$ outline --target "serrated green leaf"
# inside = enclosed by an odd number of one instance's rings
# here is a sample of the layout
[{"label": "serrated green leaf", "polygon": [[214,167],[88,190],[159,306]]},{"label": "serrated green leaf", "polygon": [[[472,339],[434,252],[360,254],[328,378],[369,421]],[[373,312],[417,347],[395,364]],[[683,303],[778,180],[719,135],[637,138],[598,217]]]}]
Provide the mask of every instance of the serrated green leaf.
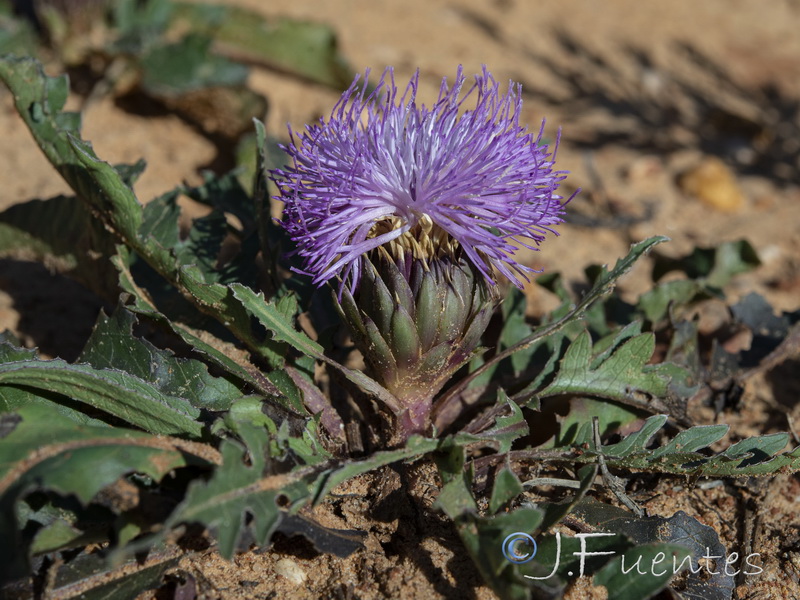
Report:
[{"label": "serrated green leaf", "polygon": [[[98,158],[94,152],[90,144],[72,135],[68,135],[67,139],[78,165],[86,169],[77,176],[67,178],[67,182],[84,198],[88,199],[95,207],[110,218],[110,222],[124,239],[134,239],[143,219],[143,208],[134,195],[132,189],[126,185],[114,167]],[[80,184],[77,190],[72,180]],[[87,185],[86,176],[90,178],[91,184]]]},{"label": "serrated green leaf", "polygon": [[800,448],[795,448],[794,450],[765,459],[755,456],[751,459],[733,460],[723,454],[714,457],[695,469],[674,470],[671,472],[697,472],[707,477],[768,475],[786,472],[795,472],[800,470]]},{"label": "serrated green leaf", "polygon": [[[800,469],[800,448],[781,454],[775,455],[788,441],[788,434],[773,434],[742,440],[720,453],[709,456],[696,452],[719,440],[727,431],[729,425],[698,426],[682,431],[662,447],[651,450],[646,449],[650,439],[666,423],[667,417],[663,415],[656,415],[647,419],[640,430],[631,434],[619,443],[601,448],[608,466],[658,472],[712,477],[764,475],[781,471],[795,471]],[[576,460],[593,460],[594,453],[590,451]]]},{"label": "serrated green leaf", "polygon": [[75,423],[99,427],[108,426],[104,421],[90,416],[79,410],[82,406],[78,403],[59,395],[12,386],[0,386],[0,413],[10,413],[26,406],[33,405],[42,405],[55,408],[61,419],[67,419]]},{"label": "serrated green leaf", "polygon": [[0,386],[18,385],[63,395],[73,400],[93,407],[153,433],[168,434],[181,434],[199,437],[202,431],[202,424],[195,419],[200,413],[188,401],[162,393],[150,383],[121,371],[93,368],[87,365],[73,365],[57,359],[49,361],[31,360],[16,361],[0,365]]},{"label": "serrated green leaf", "polygon": [[288,473],[277,475],[264,474],[269,444],[267,430],[239,422],[240,431],[247,430],[245,435],[250,465],[245,462],[242,449],[231,441],[224,442],[222,448],[223,462],[208,482],[197,482],[192,485],[184,501],[170,517],[165,526],[167,530],[182,522],[199,522],[218,531],[221,555],[231,556],[243,531],[245,511],[253,515],[252,530],[257,544],[265,544],[275,530],[286,509],[294,513],[309,502],[318,503],[336,486],[353,477],[391,463],[420,456],[439,447],[441,441],[412,437],[403,449],[375,453],[366,460],[349,462],[330,467],[324,463],[311,466],[300,466]]},{"label": "serrated green leaf", "polygon": [[497,404],[501,405],[505,404],[510,410],[509,414],[498,416],[494,425],[481,433],[481,436],[490,439],[495,440],[497,444],[496,450],[500,455],[509,452],[514,442],[529,433],[529,426],[520,408],[513,400],[509,399],[507,395],[503,390],[499,390],[498,395]]},{"label": "serrated green leaf", "polygon": [[[114,516],[109,513],[108,509],[97,504],[84,508],[74,495],[65,496],[42,490],[34,490],[30,493],[22,494],[13,507],[16,518],[16,524],[21,532],[26,549],[30,556],[67,549],[79,548],[91,543],[100,543],[108,541]],[[15,537],[9,533],[8,539]]]},{"label": "serrated green leaf", "polygon": [[38,405],[32,405],[2,416],[6,421],[13,416],[16,420],[12,429],[0,438],[0,503],[5,543],[0,544],[0,571],[8,573],[21,566],[18,561],[26,559],[27,551],[19,552],[19,548],[24,547],[20,531],[14,521],[14,505],[20,498],[34,490],[47,490],[63,495],[74,495],[84,504],[89,503],[100,490],[114,482],[122,476],[132,472],[144,473],[157,481],[172,470],[187,464],[185,454],[166,442],[140,432],[116,428],[85,426],[62,418],[54,408]]},{"label": "serrated green leaf", "polygon": [[685,272],[688,279],[671,281],[659,284],[641,296],[638,303],[638,308],[650,322],[658,322],[666,318],[670,305],[686,305],[699,300],[712,297],[720,297],[722,288],[736,275],[750,271],[760,265],[760,261],[753,247],[745,239],[734,242],[725,242],[713,248],[695,248],[690,255],[676,259],[656,255],[653,270],[653,279],[657,281],[667,273],[677,270]]},{"label": "serrated green leaf", "polygon": [[18,111],[48,159],[77,194],[100,214],[106,225],[129,242],[134,240],[142,219],[142,208],[130,188],[112,166],[99,160],[87,143],[75,137],[80,124],[79,120],[73,113],[61,113],[68,93],[67,77],[51,78],[45,75],[40,64],[33,58],[6,57],[0,60],[0,77],[11,91]]},{"label": "serrated green leaf", "polygon": [[677,280],[660,284],[640,296],[638,306],[648,320],[654,323],[659,322],[667,316],[670,306],[675,305],[685,305],[697,300],[714,296],[702,283],[695,280]]},{"label": "serrated green leaf", "polygon": [[376,396],[389,406],[398,408],[397,400],[383,387],[360,371],[356,371],[343,366],[329,358],[323,353],[323,348],[304,333],[292,327],[291,323],[286,314],[282,313],[276,305],[269,303],[261,296],[248,287],[238,284],[232,284],[229,288],[233,296],[240,301],[242,306],[273,334],[275,341],[286,343],[307,355],[331,365],[343,374],[349,380],[359,386],[365,391]]},{"label": "serrated green leaf", "polygon": [[267,137],[265,126],[260,120],[254,119],[258,156],[256,173],[253,185],[253,194],[256,224],[266,278],[264,288],[268,297],[278,297],[285,294],[290,290],[298,295],[304,307],[309,306],[318,293],[317,288],[312,285],[310,278],[286,277],[293,266],[300,267],[301,257],[291,251],[296,247],[285,229],[277,224],[272,216],[275,201],[271,195],[269,169],[284,167],[288,160],[288,155],[277,146],[277,140]]},{"label": "serrated green leaf", "polygon": [[[142,228],[144,218],[143,209],[118,172],[110,165],[98,159],[88,144],[72,135],[75,130],[64,127],[66,121],[70,126],[76,125],[59,113],[66,98],[66,78],[56,79],[46,77],[36,60],[8,58],[0,61],[0,76],[14,93],[17,108],[47,157],[78,195],[92,207],[106,224],[133,250],[168,281],[174,285],[189,287],[195,282],[204,283],[198,267],[183,267],[184,270],[194,268],[196,272],[189,276],[181,271],[181,265],[171,251]],[[193,300],[200,309],[207,308],[210,315],[223,323],[232,316],[225,311],[236,309],[219,302],[227,293],[223,290],[198,290],[195,285]],[[243,323],[238,323],[236,333],[244,336],[244,341],[259,348],[258,343]],[[209,302],[202,296],[210,294],[218,296]]]},{"label": "serrated green leaf", "polygon": [[130,243],[136,243],[136,233],[142,221],[142,207],[115,168],[97,158],[89,144],[75,137],[80,126],[80,120],[71,113],[61,113],[69,88],[66,77],[53,78],[45,75],[40,64],[34,58],[0,58],[0,77],[12,92],[17,110],[45,155],[79,197],[88,203],[115,232]]},{"label": "serrated green leaf", "polygon": [[[252,444],[247,441],[252,434],[252,427],[265,428],[270,434],[269,454],[274,459],[281,462],[291,460],[299,464],[316,465],[333,458],[329,452],[321,446],[316,423],[313,419],[285,418],[279,421],[280,427],[276,423],[266,412],[263,400],[257,397],[243,397],[233,404],[223,418],[225,428],[241,437],[249,448]],[[219,433],[219,429],[215,429],[213,433]],[[300,436],[296,433],[301,430]]]},{"label": "serrated green leaf", "polygon": [[617,349],[626,341],[642,334],[642,322],[637,320],[628,324],[621,329],[606,336],[594,342],[592,350],[593,356],[591,364],[591,368],[596,368],[602,363],[606,361],[611,355]]},{"label": "serrated green leaf", "polygon": [[593,417],[598,417],[598,425],[601,436],[618,430],[637,421],[641,416],[641,410],[632,408],[626,405],[582,396],[578,396],[569,399],[569,412],[562,418],[558,418],[559,428],[557,436],[550,442],[543,444],[541,448],[575,446],[586,444],[593,445],[593,434],[592,425]]},{"label": "serrated green leaf", "polygon": [[246,464],[242,449],[231,441],[224,441],[221,449],[222,463],[208,482],[196,481],[190,487],[183,502],[171,516],[166,525],[170,527],[182,522],[198,522],[217,531],[221,555],[229,559],[235,551],[243,529],[246,510],[253,515],[257,543],[262,544],[266,543],[277,525],[281,511],[276,502],[278,494],[286,494],[285,488],[294,483],[290,476],[275,476],[262,479],[269,439],[266,431],[251,426],[246,428],[248,432],[247,439],[251,445],[248,449],[250,465]]},{"label": "serrated green leaf", "polygon": [[65,520],[58,519],[40,529],[36,534],[31,544],[30,551],[31,555],[35,555],[49,552],[53,552],[61,549],[78,546],[81,539],[85,536],[84,532]]},{"label": "serrated green leaf", "polygon": [[648,333],[639,335],[629,339],[620,346],[607,358],[595,368],[591,368],[592,356],[592,343],[588,332],[584,332],[571,343],[560,363],[556,377],[547,387],[538,394],[540,398],[564,394],[585,394],[632,403],[646,409],[644,402],[639,399],[638,394],[644,394],[653,398],[662,398],[667,392],[668,379],[661,373],[663,369],[658,365],[646,365],[655,348],[655,335]]},{"label": "serrated green leaf", "polygon": [[628,434],[619,442],[615,444],[603,447],[603,452],[611,456],[623,456],[644,451],[655,433],[661,429],[668,420],[668,415],[653,415],[645,420],[642,426],[638,431]]},{"label": "serrated green leaf", "polygon": [[334,459],[333,455],[327,451],[321,442],[321,437],[317,423],[315,419],[309,419],[300,437],[289,434],[288,424],[285,420],[278,432],[277,439],[277,443],[287,448],[304,463],[311,465],[315,465]]},{"label": "serrated green leaf", "polygon": [[156,239],[164,248],[172,248],[180,243],[179,219],[181,210],[177,203],[181,192],[180,188],[153,199],[144,206],[142,222],[138,232],[140,237]]},{"label": "serrated green leaf", "polygon": [[[234,281],[256,283],[255,259],[258,247],[255,239],[251,201],[240,187],[233,174],[218,177],[206,172],[204,184],[196,187],[181,186],[149,202],[144,208],[142,225],[139,230],[139,238],[155,243],[172,253],[174,266],[192,266],[198,268],[206,283]],[[229,212],[239,218],[246,230],[240,233],[241,248],[237,255],[223,265],[219,264],[220,253],[224,239],[230,234],[225,212]],[[181,239],[180,219],[181,213],[177,200],[183,195],[213,207],[211,214],[193,220],[187,235]]]},{"label": "serrated green leaf", "polygon": [[626,256],[618,260],[612,270],[608,271],[604,268],[599,272],[595,283],[590,291],[584,297],[580,303],[581,306],[587,306],[595,299],[611,291],[620,277],[627,273],[640,258],[648,253],[652,248],[658,244],[669,241],[669,238],[665,236],[654,236],[632,245],[631,249]]},{"label": "serrated green leaf", "polygon": [[164,394],[187,399],[194,407],[220,411],[227,409],[243,392],[226,379],[211,376],[204,364],[196,360],[175,357],[172,353],[158,349],[146,340],[132,336],[136,321],[135,316],[120,305],[110,318],[101,313],[92,335],[77,362],[87,363],[98,369],[117,369],[138,377],[154,385]]},{"label": "serrated green leaf", "polygon": [[224,371],[241,381],[266,394],[275,392],[275,388],[263,377],[257,378],[254,371],[250,371],[210,344],[200,339],[197,335],[181,324],[171,321],[154,307],[150,299],[134,282],[127,263],[128,250],[121,246],[119,255],[112,260],[119,273],[119,283],[121,288],[130,295],[133,301],[127,308],[138,315],[151,319],[171,331],[183,340],[199,354]]},{"label": "serrated green leaf", "polygon": [[757,461],[774,455],[785,447],[790,438],[789,433],[777,433],[744,439],[734,444],[723,452],[724,456],[734,459],[754,459]]},{"label": "serrated green leaf", "polygon": [[222,175],[218,175],[210,171],[203,171],[203,181],[201,185],[186,188],[184,192],[189,198],[223,212],[233,214],[241,223],[243,230],[247,231],[251,230],[256,226],[255,219],[255,207],[252,198],[241,184],[237,172],[230,172]]},{"label": "serrated green leaf", "polygon": [[[235,283],[239,288],[215,283],[207,283],[199,269],[193,266],[184,266],[179,271],[179,284],[190,293],[193,301],[207,313],[213,316],[263,358],[274,368],[282,367],[288,354],[282,340],[269,337],[262,339],[256,335],[251,326],[250,312],[234,294],[234,290],[240,288],[250,289]],[[287,315],[281,313],[279,319],[285,320],[281,325],[282,329],[292,329],[286,323]],[[252,296],[257,296],[251,290]],[[262,297],[261,303],[265,303]]]},{"label": "serrated green leaf", "polygon": [[728,431],[730,425],[724,424],[719,425],[697,426],[681,432],[677,435],[666,445],[656,449],[651,452],[651,459],[656,460],[665,455],[678,452],[688,453],[692,453],[709,446],[722,438]]},{"label": "serrated green leaf", "polygon": [[[107,426],[105,422],[89,416],[80,410],[81,405],[65,397],[45,392],[40,394],[31,389],[12,386],[0,386],[0,413],[11,413],[21,408],[31,405],[43,405],[57,411],[61,417],[83,425],[88,425],[100,427]],[[36,360],[37,356],[36,351],[18,347],[11,342],[5,340],[8,336],[0,334],[4,341],[0,341],[0,364],[28,360]],[[18,339],[13,342],[19,343]]]},{"label": "serrated green leaf", "polygon": [[132,187],[139,179],[144,172],[147,166],[146,160],[140,158],[136,162],[131,164],[123,163],[114,165],[114,168],[120,176],[124,183],[130,187]]},{"label": "serrated green leaf", "polygon": [[519,391],[514,394],[512,398],[519,406],[524,406],[532,410],[541,410],[540,398],[537,396],[537,392],[545,386],[546,382],[550,381],[557,370],[557,364],[561,358],[569,341],[564,336],[556,335],[557,340],[548,339],[547,342],[553,342],[553,347],[549,350],[547,359],[536,376]]}]

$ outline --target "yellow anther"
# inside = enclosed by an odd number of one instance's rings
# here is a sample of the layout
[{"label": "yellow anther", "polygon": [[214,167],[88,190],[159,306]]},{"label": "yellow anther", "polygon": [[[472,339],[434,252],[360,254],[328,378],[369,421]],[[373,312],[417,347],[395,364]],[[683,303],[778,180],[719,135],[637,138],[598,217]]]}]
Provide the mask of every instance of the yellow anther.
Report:
[{"label": "yellow anther", "polygon": [[[427,214],[423,214],[418,217],[417,221],[410,229],[386,244],[386,250],[398,259],[409,253],[415,258],[425,260],[441,257],[445,255],[454,256],[458,248],[458,242],[450,237],[448,233],[441,228]],[[396,215],[391,215],[380,220],[375,223],[370,233],[371,238],[399,229],[406,223],[405,219]]]}]

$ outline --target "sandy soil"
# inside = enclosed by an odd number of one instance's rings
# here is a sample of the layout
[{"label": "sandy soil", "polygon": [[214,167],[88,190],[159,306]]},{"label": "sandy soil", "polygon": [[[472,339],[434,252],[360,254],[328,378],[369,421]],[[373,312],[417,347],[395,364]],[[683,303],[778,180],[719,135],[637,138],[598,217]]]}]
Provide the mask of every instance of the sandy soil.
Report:
[{"label": "sandy soil", "polygon": [[[570,207],[570,221],[529,262],[578,282],[587,263],[613,263],[634,241],[660,233],[673,239],[663,252],[678,256],[692,248],[745,238],[758,250],[764,266],[732,283],[731,298],[756,290],[780,310],[800,308],[800,164],[800,2],[740,0],[641,2],[634,0],[543,0],[531,3],[521,0],[326,0],[234,0],[270,16],[286,15],[330,23],[339,34],[340,47],[357,72],[393,65],[399,82],[421,70],[421,97],[434,97],[443,76],[452,77],[460,63],[469,74],[487,65],[497,79],[522,82],[525,92],[524,120],[535,129],[546,116],[549,138],[562,126],[559,166],[571,172],[566,188],[583,190]],[[403,500],[385,509],[386,486],[402,489],[389,471],[356,480],[315,514],[324,524],[368,531],[367,549],[344,561],[318,554],[308,547],[279,539],[274,552],[242,554],[232,569],[209,554],[189,557],[182,566],[211,598],[265,598],[273,592],[295,598],[494,597],[480,582],[451,529],[435,515],[419,511],[426,487],[415,486],[418,502]],[[800,479],[789,475],[757,482],[737,482],[706,490],[673,480],[661,483],[647,509],[664,516],[682,510],[715,527],[730,548],[742,543],[748,520],[759,519],[753,549],[762,554],[766,573],[737,587],[735,598],[800,598],[800,522],[797,515]],[[145,117],[123,112],[108,98],[85,107],[84,137],[92,141],[98,155],[113,163],[146,159],[149,167],[135,187],[143,202],[182,181],[199,182],[198,169],[213,162],[216,151],[211,143],[175,116]],[[74,356],[91,326],[97,300],[63,293],[64,282],[43,272],[30,274],[15,261],[0,261],[0,328],[11,327],[27,344],[41,346],[48,355]],[[69,191],[33,144],[4,91],[0,91],[0,128],[3,132],[0,206]],[[339,95],[334,91],[257,68],[251,75],[251,86],[269,97],[271,107],[266,119],[269,131],[282,136],[288,121],[294,129],[328,112]],[[739,436],[787,429],[786,414],[800,424],[796,399],[777,405],[770,384],[764,378],[749,384],[740,414],[722,414]],[[649,282],[646,260],[622,284],[627,294],[640,293]],[[530,313],[537,316],[553,305],[553,299],[529,287]],[[594,597],[584,581],[574,589],[573,598]],[[61,329],[65,321],[76,322],[74,332]],[[726,159],[721,165],[709,157],[714,154]]]}]

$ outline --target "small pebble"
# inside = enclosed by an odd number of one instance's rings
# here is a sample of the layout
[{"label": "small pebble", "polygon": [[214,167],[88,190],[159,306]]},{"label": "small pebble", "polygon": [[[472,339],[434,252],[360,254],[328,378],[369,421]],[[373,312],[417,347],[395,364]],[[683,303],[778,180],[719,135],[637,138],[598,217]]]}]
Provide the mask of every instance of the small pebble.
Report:
[{"label": "small pebble", "polygon": [[685,172],[679,179],[679,186],[685,194],[693,196],[705,204],[719,211],[732,213],[740,211],[745,203],[745,199],[733,173],[721,160],[715,157],[706,157],[695,167]]},{"label": "small pebble", "polygon": [[307,578],[305,571],[294,561],[284,557],[277,562],[274,569],[277,574],[282,576],[291,582],[297,585],[303,584]]}]

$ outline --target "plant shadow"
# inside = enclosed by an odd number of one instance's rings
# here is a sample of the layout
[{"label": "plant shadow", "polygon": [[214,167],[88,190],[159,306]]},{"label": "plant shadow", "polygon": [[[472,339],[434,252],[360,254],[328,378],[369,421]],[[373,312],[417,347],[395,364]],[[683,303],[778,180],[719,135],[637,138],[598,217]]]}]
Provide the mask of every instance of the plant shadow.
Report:
[{"label": "plant shadow", "polygon": [[571,34],[561,31],[556,34],[556,52],[545,55],[526,49],[526,56],[545,67],[556,79],[561,88],[558,92],[529,81],[523,87],[524,93],[565,110],[565,119],[572,121],[570,142],[588,150],[623,145],[638,151],[666,155],[683,149],[696,149],[721,158],[741,174],[767,177],[781,187],[797,183],[800,164],[800,99],[788,96],[774,81],[758,86],[745,86],[735,80],[728,68],[688,43],[674,43],[668,67],[656,61],[651,51],[627,46],[614,56],[597,52]]},{"label": "plant shadow", "polygon": [[[8,259],[0,259],[0,292],[9,299],[0,308],[3,319],[3,329],[12,326],[25,344],[37,347],[41,353],[72,362],[78,357],[92,331],[99,312],[105,305],[100,298],[76,282],[64,276],[49,272],[45,266],[39,263]],[[18,314],[16,322],[12,310]]]}]

